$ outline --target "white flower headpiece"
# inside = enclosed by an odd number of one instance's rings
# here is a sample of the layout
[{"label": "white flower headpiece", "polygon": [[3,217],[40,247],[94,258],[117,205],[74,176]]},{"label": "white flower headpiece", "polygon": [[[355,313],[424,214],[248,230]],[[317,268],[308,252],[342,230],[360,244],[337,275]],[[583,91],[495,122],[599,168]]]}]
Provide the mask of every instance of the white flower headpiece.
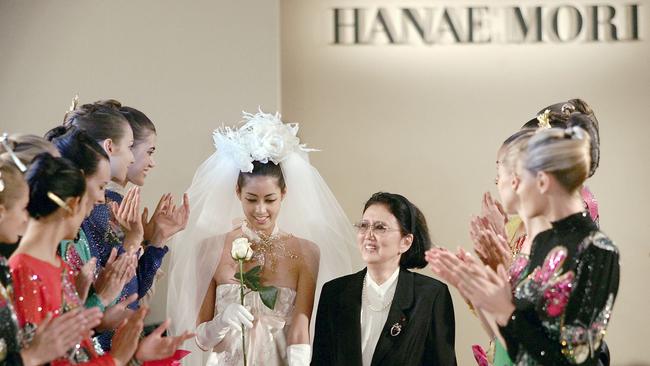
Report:
[{"label": "white flower headpiece", "polygon": [[243,112],[242,126],[235,129],[226,126],[216,129],[213,134],[214,143],[217,151],[230,157],[241,172],[253,172],[253,161],[258,161],[264,163],[271,161],[276,164],[280,163],[292,153],[298,151],[310,152],[318,150],[306,148],[306,144],[301,144],[297,134],[299,128],[297,123],[283,123],[278,112],[273,115],[260,111],[255,114]]}]

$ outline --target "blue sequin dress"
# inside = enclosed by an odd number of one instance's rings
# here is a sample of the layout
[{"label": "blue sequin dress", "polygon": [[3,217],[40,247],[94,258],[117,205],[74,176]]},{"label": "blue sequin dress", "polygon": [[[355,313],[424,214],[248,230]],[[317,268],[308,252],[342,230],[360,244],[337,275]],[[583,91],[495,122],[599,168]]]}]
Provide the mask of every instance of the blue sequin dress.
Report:
[{"label": "blue sequin dress", "polygon": [[[112,248],[118,248],[118,254],[125,252],[123,245],[124,235],[112,214],[109,206],[111,202],[121,203],[123,196],[115,191],[106,190],[106,203],[95,206],[89,217],[84,220],[82,227],[87,237],[91,255],[97,258],[97,265],[102,268],[105,266]],[[140,254],[136,275],[125,286],[118,301],[122,301],[131,295],[137,293],[139,299],[144,297],[153,284],[156,274],[162,263],[164,257],[168,250],[166,246],[159,248],[148,244]],[[104,332],[97,335],[102,348],[106,351],[110,350],[111,340],[113,332]],[[140,304],[136,301],[128,305],[129,309],[136,310]]]}]

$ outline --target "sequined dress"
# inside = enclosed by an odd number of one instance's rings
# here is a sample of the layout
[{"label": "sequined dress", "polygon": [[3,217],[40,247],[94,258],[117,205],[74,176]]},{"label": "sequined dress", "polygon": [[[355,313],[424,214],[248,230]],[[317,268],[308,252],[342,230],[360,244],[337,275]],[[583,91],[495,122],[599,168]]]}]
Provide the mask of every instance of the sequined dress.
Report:
[{"label": "sequined dress", "polygon": [[13,305],[13,286],[9,266],[6,258],[0,257],[0,290],[0,365],[22,365],[22,359],[20,353],[20,337],[17,319]]},{"label": "sequined dress", "polygon": [[[59,267],[26,254],[13,255],[9,262],[14,283],[15,308],[19,325],[23,330],[25,339],[28,341],[49,311],[55,317],[71,309],[82,305],[74,287],[75,279],[74,273],[61,259]],[[114,359],[109,355],[104,355],[98,351],[90,338],[85,338],[78,346],[70,350],[66,358],[53,361],[49,364],[55,366],[74,365],[79,364],[101,366],[114,366]]]},{"label": "sequined dress", "polygon": [[606,235],[602,233],[586,213],[578,213],[552,223],[552,228],[539,234],[534,238],[529,261],[518,278],[512,279],[517,285],[514,291],[515,310],[507,325],[499,328],[506,342],[509,355],[516,365],[528,366],[549,365],[597,365],[600,345],[604,337],[618,289],[620,270],[618,249]]},{"label": "sequined dress", "polygon": [[[295,290],[284,287],[278,287],[279,292],[274,309],[270,309],[263,304],[257,292],[253,292],[247,295],[244,300],[245,306],[249,308],[254,317],[253,328],[246,330],[246,339],[247,361],[249,366],[264,366],[287,365],[286,352],[287,344],[286,337],[295,303],[296,294]],[[241,329],[231,329],[223,340],[215,346],[206,366],[243,365]],[[220,284],[216,290],[216,310],[217,314],[223,311],[229,304],[240,301],[239,284]]]},{"label": "sequined dress", "polygon": [[[106,189],[105,197],[106,203],[95,206],[90,215],[82,224],[82,228],[88,240],[88,245],[92,256],[97,258],[98,268],[104,268],[113,247],[118,248],[118,255],[125,251],[123,245],[124,235],[112,214],[109,206],[111,202],[121,203],[123,198],[122,194]],[[138,299],[143,298],[151,287],[165,255],[169,251],[166,246],[159,248],[148,244],[144,249],[139,258],[136,276],[127,283],[117,301],[121,301],[133,294],[138,294]],[[102,332],[97,337],[105,351],[110,350],[111,340],[113,332]],[[138,308],[138,300],[128,305],[129,308],[134,310]]]}]

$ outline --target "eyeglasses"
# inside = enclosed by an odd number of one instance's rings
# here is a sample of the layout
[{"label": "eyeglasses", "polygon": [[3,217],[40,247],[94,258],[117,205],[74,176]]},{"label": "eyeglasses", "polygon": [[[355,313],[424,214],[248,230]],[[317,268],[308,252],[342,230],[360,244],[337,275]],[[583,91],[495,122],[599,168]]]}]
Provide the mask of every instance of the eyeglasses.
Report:
[{"label": "eyeglasses", "polygon": [[391,228],[384,224],[380,222],[376,222],[372,224],[367,221],[361,221],[353,225],[357,230],[359,234],[364,235],[370,231],[377,235],[382,235],[392,231],[400,231],[400,229]]}]

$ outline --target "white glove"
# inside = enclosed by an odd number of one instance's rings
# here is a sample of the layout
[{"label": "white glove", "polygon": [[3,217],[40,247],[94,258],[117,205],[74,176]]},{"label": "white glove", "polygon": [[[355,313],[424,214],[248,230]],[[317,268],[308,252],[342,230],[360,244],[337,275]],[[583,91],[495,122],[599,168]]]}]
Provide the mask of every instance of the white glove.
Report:
[{"label": "white glove", "polygon": [[211,350],[214,346],[221,342],[230,329],[239,329],[243,326],[248,329],[252,328],[253,315],[243,306],[237,303],[231,303],[226,307],[222,313],[216,315],[212,321],[201,323],[196,330],[196,343],[202,350],[207,351]]},{"label": "white glove", "polygon": [[287,357],[289,366],[306,366],[310,365],[311,357],[311,346],[308,344],[294,344],[287,347]]}]

